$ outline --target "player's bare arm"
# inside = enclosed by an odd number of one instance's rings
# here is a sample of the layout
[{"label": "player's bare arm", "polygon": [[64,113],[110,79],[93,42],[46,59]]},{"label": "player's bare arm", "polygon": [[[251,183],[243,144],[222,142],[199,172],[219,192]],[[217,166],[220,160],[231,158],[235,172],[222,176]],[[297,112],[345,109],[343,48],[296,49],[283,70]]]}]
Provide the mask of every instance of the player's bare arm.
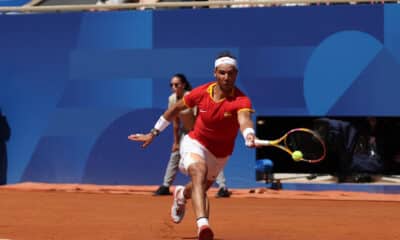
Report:
[{"label": "player's bare arm", "polygon": [[170,124],[172,120],[178,117],[179,112],[186,109],[187,107],[183,101],[184,100],[179,100],[179,101],[166,110],[162,116],[161,116],[157,122],[154,127],[150,132],[146,134],[142,134],[138,133],[129,135],[128,138],[129,140],[143,142],[142,147],[144,148],[148,146],[160,132],[164,130]]},{"label": "player's bare arm", "polygon": [[248,110],[240,110],[238,113],[238,121],[240,126],[240,130],[242,133],[245,140],[245,142],[246,146],[251,147],[255,147],[255,139],[256,139],[253,122],[251,118],[252,111],[250,109]]}]

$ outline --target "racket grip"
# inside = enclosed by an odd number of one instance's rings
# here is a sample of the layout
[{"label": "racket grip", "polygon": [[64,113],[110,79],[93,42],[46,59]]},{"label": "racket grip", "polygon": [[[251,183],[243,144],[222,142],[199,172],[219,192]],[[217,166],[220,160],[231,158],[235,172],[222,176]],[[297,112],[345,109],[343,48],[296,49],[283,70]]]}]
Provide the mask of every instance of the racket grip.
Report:
[{"label": "racket grip", "polygon": [[255,143],[256,145],[265,146],[269,146],[270,145],[270,141],[266,140],[255,139]]}]

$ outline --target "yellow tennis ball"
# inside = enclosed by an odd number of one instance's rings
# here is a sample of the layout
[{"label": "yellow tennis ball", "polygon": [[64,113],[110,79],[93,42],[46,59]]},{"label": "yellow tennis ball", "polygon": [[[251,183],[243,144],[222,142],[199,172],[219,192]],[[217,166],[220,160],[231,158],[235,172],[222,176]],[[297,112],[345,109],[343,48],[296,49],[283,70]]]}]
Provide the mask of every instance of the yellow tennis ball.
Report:
[{"label": "yellow tennis ball", "polygon": [[292,153],[292,157],[294,161],[300,161],[303,157],[303,155],[301,151],[295,151]]}]

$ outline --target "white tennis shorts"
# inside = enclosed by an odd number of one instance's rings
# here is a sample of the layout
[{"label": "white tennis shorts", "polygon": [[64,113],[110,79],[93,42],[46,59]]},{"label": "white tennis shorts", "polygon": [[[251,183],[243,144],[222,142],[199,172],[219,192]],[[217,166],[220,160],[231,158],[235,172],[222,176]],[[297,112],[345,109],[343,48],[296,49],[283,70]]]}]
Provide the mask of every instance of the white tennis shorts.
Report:
[{"label": "white tennis shorts", "polygon": [[214,181],[220,172],[224,167],[229,157],[229,156],[222,158],[217,158],[200,143],[196,140],[192,139],[189,135],[185,135],[180,143],[180,152],[181,158],[179,163],[179,167],[182,173],[188,175],[188,170],[189,166],[199,160],[193,159],[190,155],[190,153],[194,153],[200,156],[206,162],[208,171],[207,180]]}]

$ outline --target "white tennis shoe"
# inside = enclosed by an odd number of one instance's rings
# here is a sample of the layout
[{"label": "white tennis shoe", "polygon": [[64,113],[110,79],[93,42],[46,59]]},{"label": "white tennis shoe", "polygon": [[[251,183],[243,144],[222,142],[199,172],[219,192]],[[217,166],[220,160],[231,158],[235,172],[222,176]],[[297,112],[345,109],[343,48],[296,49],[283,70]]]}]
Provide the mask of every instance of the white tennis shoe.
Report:
[{"label": "white tennis shoe", "polygon": [[175,223],[180,223],[182,220],[184,216],[185,212],[186,199],[178,196],[182,195],[179,193],[182,191],[184,191],[184,186],[176,186],[175,190],[174,191],[174,198],[173,203],[171,209],[171,213],[172,221]]}]

